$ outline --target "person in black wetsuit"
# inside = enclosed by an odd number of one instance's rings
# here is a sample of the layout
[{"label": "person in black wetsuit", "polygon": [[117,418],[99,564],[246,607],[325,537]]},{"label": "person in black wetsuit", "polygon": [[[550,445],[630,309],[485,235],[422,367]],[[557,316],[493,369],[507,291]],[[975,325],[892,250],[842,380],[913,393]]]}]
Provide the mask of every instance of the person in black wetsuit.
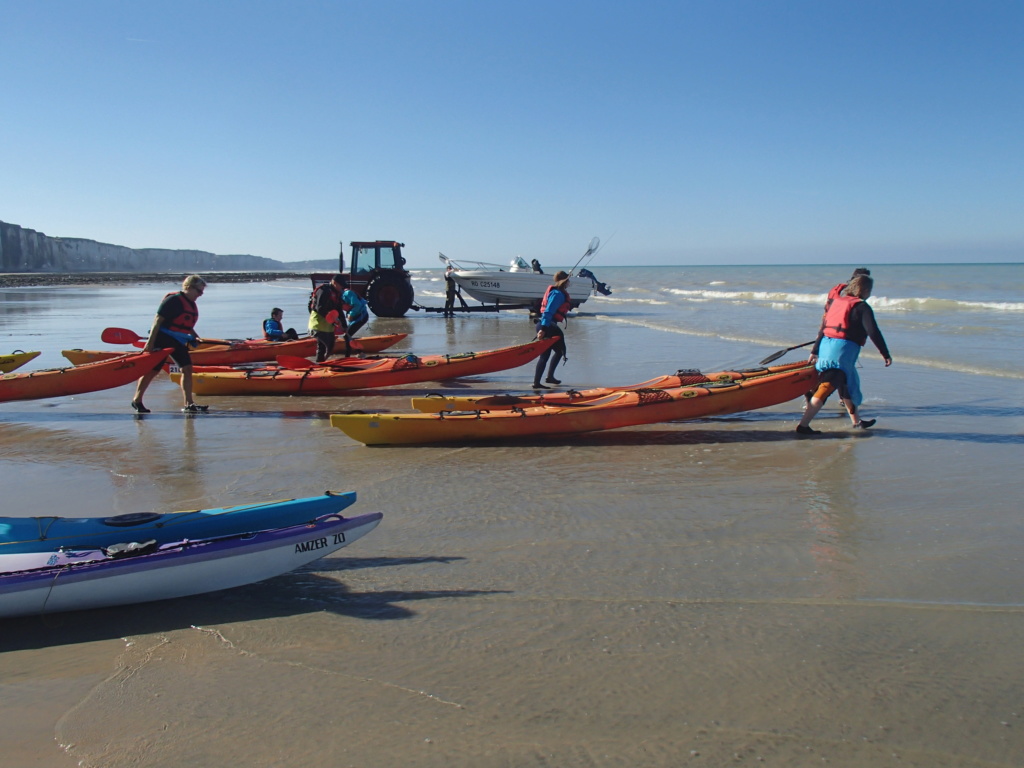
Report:
[{"label": "person in black wetsuit", "polygon": [[342,275],[338,274],[333,276],[331,281],[315,288],[309,302],[310,315],[308,325],[309,331],[317,340],[316,362],[322,362],[332,355],[338,330],[346,328],[344,310],[341,300],[341,295],[346,286],[346,278]]},{"label": "person in black wetsuit", "polygon": [[453,276],[454,268],[449,264],[446,269],[445,274],[446,301],[444,309],[443,316],[448,317],[454,317],[454,303],[457,296],[463,308],[469,307],[467,303],[461,294],[461,291]]}]

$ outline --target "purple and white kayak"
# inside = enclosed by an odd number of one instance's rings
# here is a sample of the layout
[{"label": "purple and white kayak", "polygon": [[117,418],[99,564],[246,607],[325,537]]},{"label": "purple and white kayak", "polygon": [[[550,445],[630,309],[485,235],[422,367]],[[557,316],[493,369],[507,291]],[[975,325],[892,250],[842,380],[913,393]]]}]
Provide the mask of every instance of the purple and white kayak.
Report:
[{"label": "purple and white kayak", "polygon": [[99,550],[64,550],[53,552],[0,555],[0,617],[68,611],[152,601],[205,593],[253,583],[285,573],[339,550],[373,530],[383,517],[377,512],[347,518],[332,513],[305,524],[219,538],[159,544],[155,542],[135,542]]}]

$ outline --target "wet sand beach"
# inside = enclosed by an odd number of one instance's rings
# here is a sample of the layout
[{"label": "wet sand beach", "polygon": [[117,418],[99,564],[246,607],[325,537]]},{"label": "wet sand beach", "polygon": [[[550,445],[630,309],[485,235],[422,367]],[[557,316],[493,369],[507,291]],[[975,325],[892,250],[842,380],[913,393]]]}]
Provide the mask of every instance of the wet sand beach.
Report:
[{"label": "wet sand beach", "polygon": [[[0,411],[0,456],[7,514],[101,514],[194,508],[352,489],[360,495],[354,511],[383,510],[384,522],[365,539],[300,571],[240,589],[149,605],[0,621],[0,716],[5,766],[397,766],[677,766],[682,765],[1015,766],[1024,752],[1024,611],[1019,501],[1024,390],[1019,379],[995,380],[899,363],[890,369],[865,354],[862,375],[876,429],[854,434],[831,404],[819,417],[820,439],[794,439],[799,402],[728,417],[505,445],[366,448],[329,426],[328,414],[346,410],[406,410],[410,394],[523,391],[533,372],[526,367],[486,377],[340,397],[210,398],[211,413],[183,416],[178,391],[162,376],[146,398],[154,413],[138,418],[128,410],[129,388],[72,398],[4,404]],[[771,349],[708,337],[678,337],[583,315],[569,324],[570,360],[559,377],[574,387],[628,383],[689,366],[710,370],[755,362]],[[364,334],[412,330],[401,348],[421,353],[493,348],[524,340],[533,328],[523,316],[373,320]],[[87,346],[101,323],[134,327],[128,319],[93,321],[75,309],[80,337],[39,336],[52,364],[54,346]],[[152,296],[132,294],[123,312],[147,319]],[[210,324],[211,336],[239,331]]]}]

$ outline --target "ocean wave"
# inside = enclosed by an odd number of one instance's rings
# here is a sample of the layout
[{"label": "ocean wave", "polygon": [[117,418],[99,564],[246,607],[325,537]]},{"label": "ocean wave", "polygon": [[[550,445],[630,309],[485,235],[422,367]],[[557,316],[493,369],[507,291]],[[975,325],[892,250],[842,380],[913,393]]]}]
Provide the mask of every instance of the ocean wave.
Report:
[{"label": "ocean wave", "polygon": [[876,311],[917,311],[940,312],[975,311],[1007,312],[1014,313],[1024,312],[1024,302],[995,302],[932,298],[902,298],[872,297],[869,302]]},{"label": "ocean wave", "polygon": [[628,298],[620,296],[603,296],[599,298],[601,304],[618,304],[623,305],[632,304],[653,305],[651,306],[668,305],[669,302],[661,299],[641,297],[630,297]]},{"label": "ocean wave", "polygon": [[[1024,302],[987,301],[927,297],[900,297],[874,296],[868,301],[874,310],[881,312],[899,312],[910,311],[940,313],[967,311],[1001,312],[1016,313],[1024,312]],[[778,308],[784,308],[796,305],[823,305],[827,297],[825,293],[814,293],[767,291],[725,291],[721,290],[666,288],[662,293],[692,301],[720,301],[738,303],[768,303]]]},{"label": "ocean wave", "polygon": [[[724,341],[762,345],[766,347],[784,348],[790,346],[792,342],[781,342],[760,337],[738,335],[672,325],[640,318],[597,314],[591,316],[600,321],[634,326],[672,334],[706,338],[717,338]],[[957,373],[1015,380],[1024,380],[1024,371],[995,367],[988,367],[960,362],[926,357],[900,356],[897,361],[902,365],[911,365]],[[794,354],[802,354],[798,351]]]}]

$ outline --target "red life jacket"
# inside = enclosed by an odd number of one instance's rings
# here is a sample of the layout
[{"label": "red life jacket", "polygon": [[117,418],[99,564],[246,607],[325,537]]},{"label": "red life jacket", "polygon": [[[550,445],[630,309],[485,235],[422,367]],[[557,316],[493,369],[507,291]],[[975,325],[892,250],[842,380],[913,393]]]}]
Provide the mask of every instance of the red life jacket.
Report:
[{"label": "red life jacket", "polygon": [[[571,304],[567,291],[558,289],[566,298],[565,302],[560,305],[556,312],[554,319],[556,323],[565,321],[567,315],[571,308]],[[542,317],[547,310],[551,292],[556,289],[554,285],[550,285],[547,289],[542,299],[541,306]]]},{"label": "red life jacket", "polygon": [[836,284],[829,292],[826,301],[826,308],[830,305],[832,301],[840,296],[843,290],[847,287],[847,283]]},{"label": "red life jacket", "polygon": [[168,293],[164,298],[165,301],[174,296],[178,296],[181,301],[182,309],[179,315],[169,320],[165,325],[169,330],[175,331],[180,333],[191,334],[199,317],[199,313],[197,305],[184,292]]},{"label": "red life jacket", "polygon": [[831,338],[844,339],[849,339],[850,317],[854,307],[863,300],[859,298],[850,296],[836,296],[832,301],[825,314],[823,325],[823,335]]}]

